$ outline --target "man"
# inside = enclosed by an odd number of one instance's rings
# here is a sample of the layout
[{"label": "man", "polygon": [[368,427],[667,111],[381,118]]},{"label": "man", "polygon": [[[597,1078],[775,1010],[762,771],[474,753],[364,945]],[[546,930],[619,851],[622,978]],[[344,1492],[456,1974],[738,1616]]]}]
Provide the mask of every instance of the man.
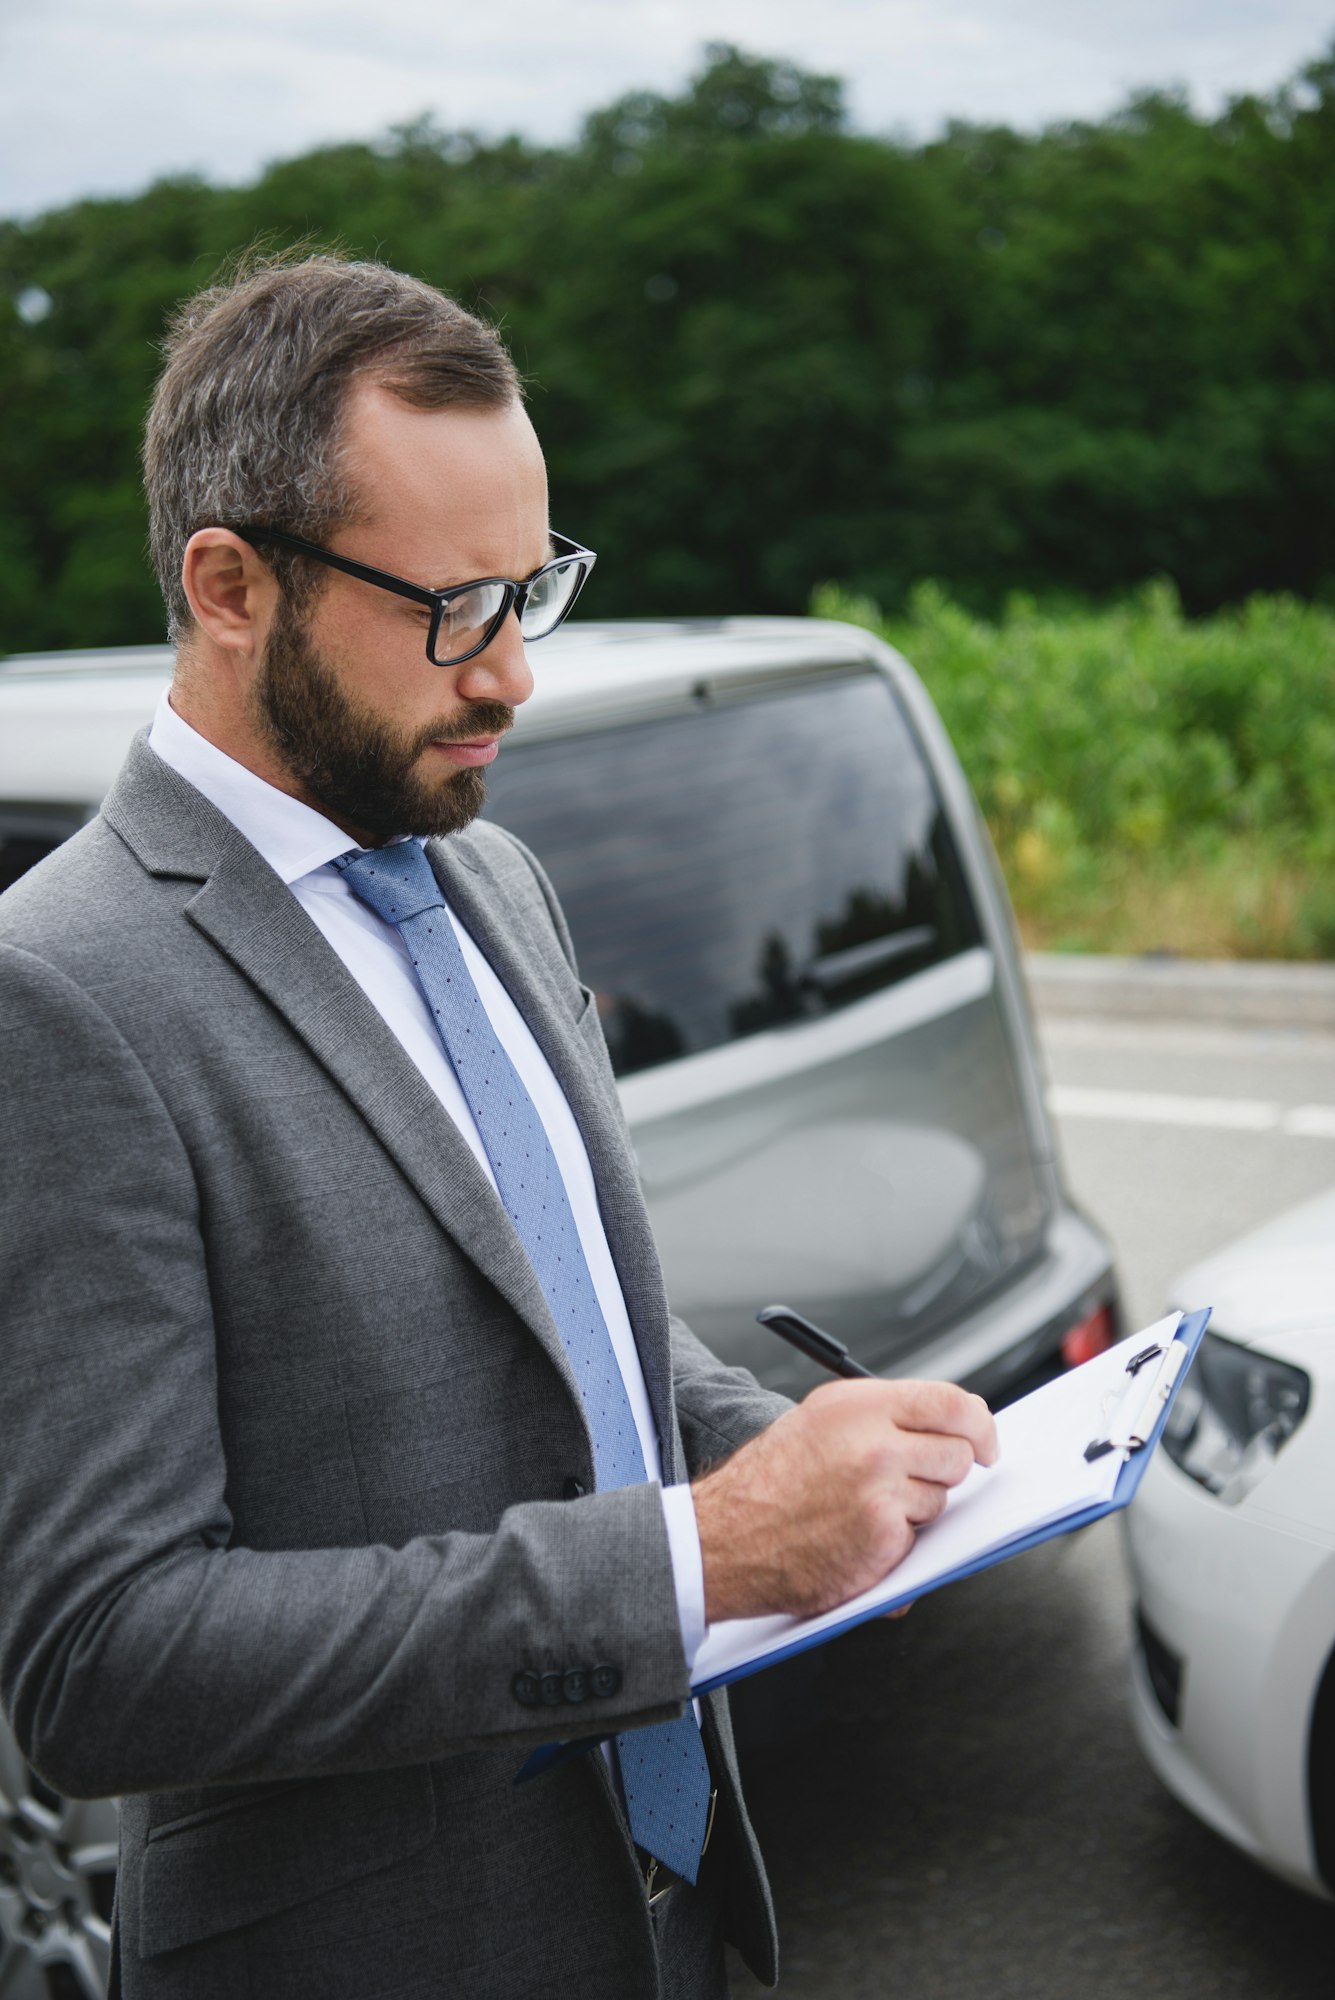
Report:
[{"label": "man", "polygon": [[[888,1570],[995,1435],[983,1404],[949,1385],[829,1384],[795,1410],[713,1359],[668,1312],[597,1019],[551,891],[532,856],[477,815],[485,770],[533,683],[524,648],[562,618],[593,558],[549,531],[544,466],[511,363],[493,334],[432,289],[378,267],[322,258],[258,268],[186,305],[173,331],[145,442],[153,546],[178,652],[173,688],[94,822],[0,902],[0,999],[9,1110],[0,1269],[7,1332],[0,1504],[0,1693],[35,1769],[66,1793],[123,1796],[118,1971],[130,2000],[562,1995],[619,2000],[723,1993],[723,1934],[772,1980],[774,1928],[720,1698],[690,1704],[690,1661],[709,1619],[832,1605]],[[580,1736],[604,1743],[516,1785],[537,1746]]]}]

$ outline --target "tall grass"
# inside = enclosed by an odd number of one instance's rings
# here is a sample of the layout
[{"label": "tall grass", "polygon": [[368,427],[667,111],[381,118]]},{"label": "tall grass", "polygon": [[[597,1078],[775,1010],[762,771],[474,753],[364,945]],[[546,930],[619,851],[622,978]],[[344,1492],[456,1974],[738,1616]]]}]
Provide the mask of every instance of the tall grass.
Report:
[{"label": "tall grass", "polygon": [[1335,957],[1335,611],[1285,597],[1255,597],[1239,609],[1188,622],[1170,585],[1155,582],[1111,608],[1055,610],[1016,596],[996,622],[975,618],[932,583],[918,587],[904,616],[885,618],[875,604],[828,585],[815,593],[813,612],[869,626],[896,645],[919,672],[943,716],[991,828],[1027,940],[1050,948],[1309,958]]}]

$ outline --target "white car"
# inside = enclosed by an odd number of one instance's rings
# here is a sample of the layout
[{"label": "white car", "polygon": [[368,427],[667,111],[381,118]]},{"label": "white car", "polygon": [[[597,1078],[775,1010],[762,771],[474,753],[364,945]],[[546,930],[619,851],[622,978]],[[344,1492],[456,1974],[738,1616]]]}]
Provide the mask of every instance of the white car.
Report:
[{"label": "white car", "polygon": [[1326,1899],[1335,1898],[1335,1193],[1334,1189],[1266,1225],[1181,1277],[1172,1292],[1176,1302],[1213,1302],[1211,1326],[1135,1502],[1123,1520],[1138,1602],[1131,1675],[1133,1723],[1141,1746],[1159,1777],[1188,1808],[1240,1849],[1288,1881]]}]

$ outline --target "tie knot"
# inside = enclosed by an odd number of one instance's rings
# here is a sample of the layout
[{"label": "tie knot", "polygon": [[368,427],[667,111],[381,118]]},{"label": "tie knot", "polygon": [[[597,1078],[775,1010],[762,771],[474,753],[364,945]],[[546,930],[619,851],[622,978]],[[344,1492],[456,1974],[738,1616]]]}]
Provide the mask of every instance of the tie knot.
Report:
[{"label": "tie knot", "polygon": [[354,853],[337,858],[334,863],[355,893],[384,920],[397,925],[426,909],[444,907],[445,899],[421,843],[408,839],[380,849]]}]

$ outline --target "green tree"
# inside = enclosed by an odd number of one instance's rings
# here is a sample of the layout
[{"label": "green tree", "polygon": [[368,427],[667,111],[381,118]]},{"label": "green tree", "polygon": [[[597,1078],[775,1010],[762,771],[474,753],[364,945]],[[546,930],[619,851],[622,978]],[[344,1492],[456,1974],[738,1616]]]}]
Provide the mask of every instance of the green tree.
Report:
[{"label": "green tree", "polygon": [[1290,87],[1202,119],[1172,94],[1143,94],[1104,122],[1057,126],[1033,136],[957,124],[923,147],[852,133],[838,80],[716,43],[679,94],[636,92],[593,114],[569,147],[486,141],[418,119],[372,143],[331,146],[275,163],[241,189],[169,179],[131,200],[85,202],[0,231],[0,641],[14,647],[143,640],[161,629],[137,488],[138,435],[167,313],[250,242],[332,244],[415,271],[498,321],[517,356],[551,464],[556,523],[600,549],[589,614],[797,611],[828,576],[895,608],[928,576],[974,611],[993,611],[1018,587],[1045,597],[1098,599],[1165,575],[1195,613],[1265,590],[1335,595],[1329,474],[1335,434],[1335,52],[1307,66]]}]

